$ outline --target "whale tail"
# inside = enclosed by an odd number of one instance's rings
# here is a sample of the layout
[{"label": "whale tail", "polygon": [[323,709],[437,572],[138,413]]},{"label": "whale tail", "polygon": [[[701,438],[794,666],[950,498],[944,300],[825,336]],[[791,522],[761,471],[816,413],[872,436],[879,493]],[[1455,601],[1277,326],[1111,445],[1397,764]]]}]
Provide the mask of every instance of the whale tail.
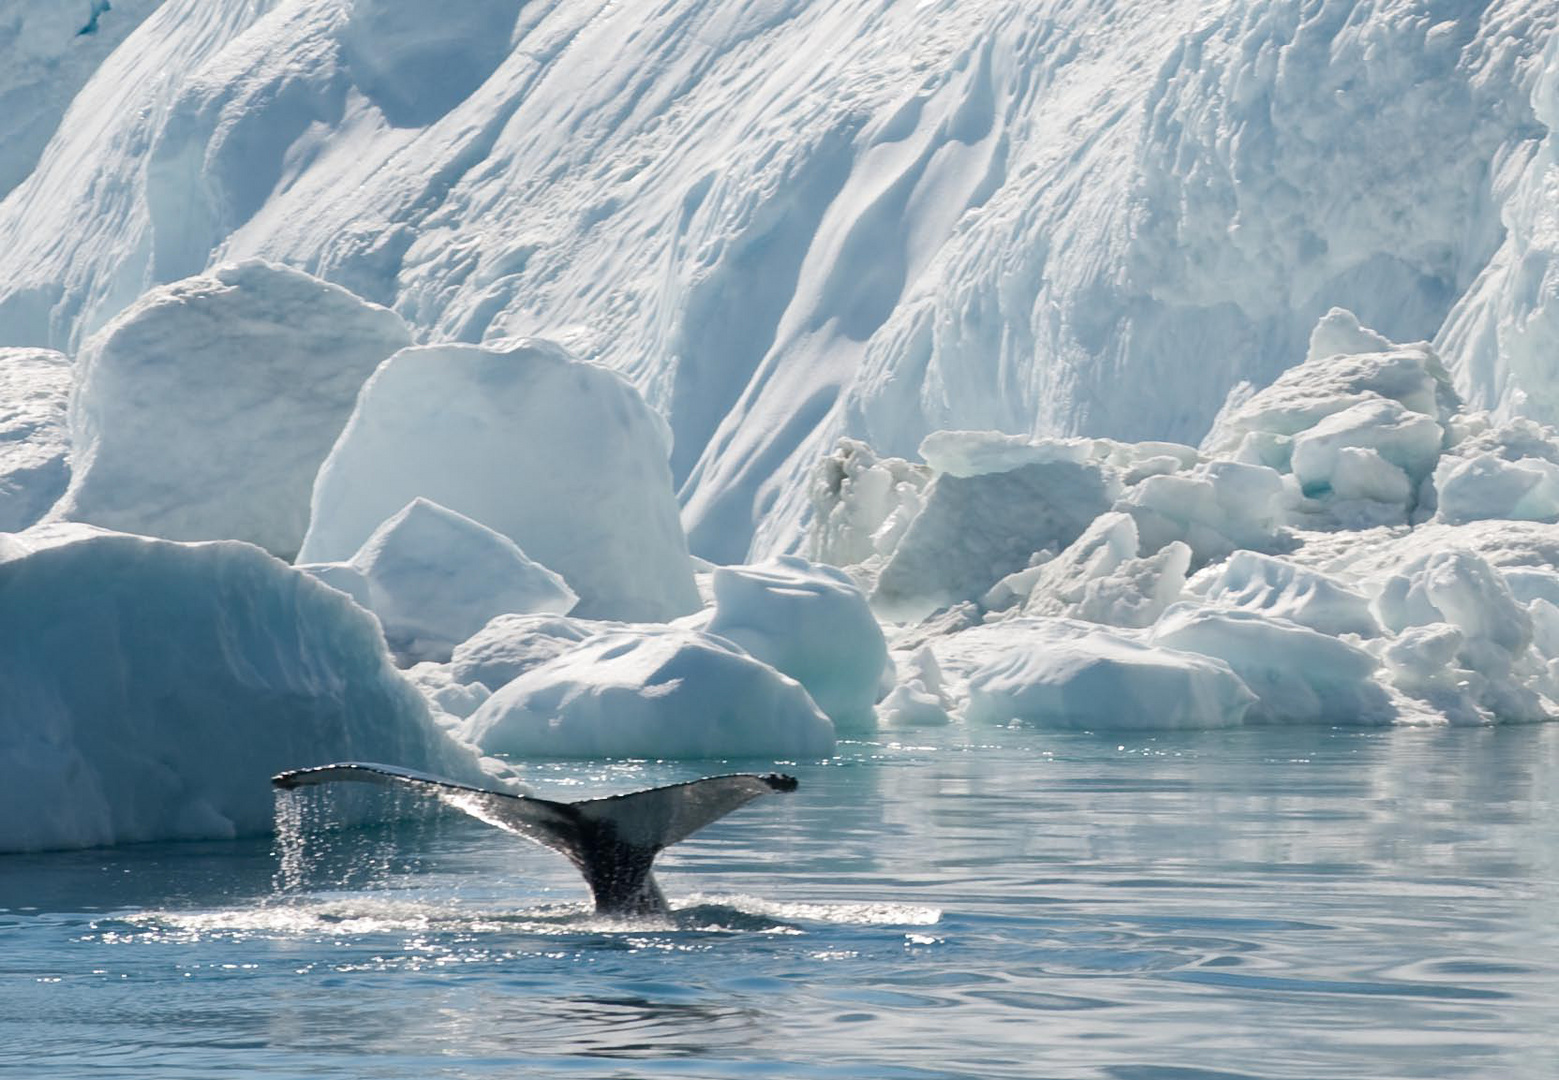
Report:
[{"label": "whale tail", "polygon": [[411,788],[497,827],[522,836],[564,855],[580,870],[590,888],[599,914],[643,916],[667,914],[668,908],[650,870],[659,852],[760,796],[776,791],[794,791],[799,783],[788,775],[730,774],[590,800],[562,802],[492,791],[397,767],[363,762],[348,762],[280,773],[271,782],[282,789],[341,781],[373,783]]}]

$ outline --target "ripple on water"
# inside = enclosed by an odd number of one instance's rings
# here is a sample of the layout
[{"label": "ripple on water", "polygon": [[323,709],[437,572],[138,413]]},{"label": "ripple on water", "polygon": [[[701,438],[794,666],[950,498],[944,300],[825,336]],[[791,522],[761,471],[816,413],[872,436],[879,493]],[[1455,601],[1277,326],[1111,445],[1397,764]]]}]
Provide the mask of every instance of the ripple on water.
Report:
[{"label": "ripple on water", "polygon": [[[994,1078],[1089,1080],[1485,1080],[1550,1080],[1559,1073],[1551,1020],[1559,1011],[1559,728],[1500,732],[1184,732],[1123,754],[1105,740],[1026,731],[917,733],[914,747],[848,743],[841,763],[793,766],[804,784],[795,798],[741,812],[663,855],[660,876],[673,910],[661,921],[596,917],[567,862],[478,826],[438,818],[357,830],[299,817],[297,859],[280,864],[269,843],[171,844],[0,861],[0,1076],[201,1077],[216,1074],[483,1080],[512,1076]],[[642,762],[580,772],[549,762],[533,780],[575,780],[580,793],[687,778],[693,766]]]}]

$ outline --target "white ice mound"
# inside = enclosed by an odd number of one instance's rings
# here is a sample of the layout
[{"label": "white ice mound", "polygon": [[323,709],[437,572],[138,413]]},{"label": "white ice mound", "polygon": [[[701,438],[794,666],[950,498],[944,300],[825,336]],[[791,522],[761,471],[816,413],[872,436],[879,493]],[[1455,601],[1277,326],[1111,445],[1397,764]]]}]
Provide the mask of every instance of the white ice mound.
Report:
[{"label": "white ice mound", "polygon": [[871,599],[875,609],[893,619],[919,618],[944,605],[981,596],[1003,577],[1026,566],[1035,552],[1061,549],[1076,540],[1096,517],[1109,508],[1119,489],[1112,471],[1088,456],[1092,445],[1050,440],[1018,440],[988,432],[940,432],[928,437],[921,451],[937,473],[921,494],[923,504],[882,566]]},{"label": "white ice mound", "polygon": [[945,690],[942,672],[931,647],[923,647],[908,658],[902,670],[897,671],[896,684],[877,706],[879,722],[891,727],[942,726],[951,722],[951,700]]},{"label": "white ice mound", "polygon": [[610,626],[617,629],[618,624],[607,624],[552,615],[505,614],[495,618],[475,634],[455,648],[448,667],[453,678],[464,684],[480,683],[493,690],[500,687],[532,668],[560,656],[593,634]]},{"label": "white ice mound", "polygon": [[1370,609],[1370,600],[1364,594],[1321,572],[1281,559],[1249,551],[1237,551],[1222,563],[1206,568],[1188,583],[1187,590],[1214,606],[1246,610],[1295,623],[1332,636],[1350,633],[1368,638],[1380,635],[1380,627]]},{"label": "white ice mound", "polygon": [[817,705],[842,729],[869,727],[888,659],[885,638],[860,589],[843,571],[793,556],[780,556],[761,564],[716,568],[712,577],[714,604],[707,631],[735,642],[753,656],[802,683]]},{"label": "white ice mound", "polygon": [[379,524],[420,495],[508,536],[532,558],[561,574],[580,599],[577,613],[585,617],[662,620],[688,613],[700,605],[672,486],[662,425],[631,385],[607,369],[575,360],[553,343],[531,339],[505,351],[462,345],[409,348],[386,360],[364,387],[351,419],[321,470],[313,493],[313,512],[299,561],[325,562],[349,560]]},{"label": "white ice mound", "polygon": [[1153,629],[1151,640],[1155,644],[1224,660],[1258,699],[1246,716],[1248,722],[1285,723],[1315,723],[1366,726],[1391,724],[1397,717],[1386,691],[1373,680],[1380,661],[1363,649],[1305,626],[1255,611],[1202,608],[1183,603],[1168,611]]},{"label": "white ice mound", "polygon": [[1437,354],[1425,343],[1395,345],[1361,326],[1351,312],[1334,308],[1315,328],[1306,361],[1286,370],[1272,384],[1240,401],[1233,401],[1219,414],[1201,446],[1209,454],[1287,465],[1287,439],[1310,429],[1329,416],[1364,402],[1386,399],[1436,420],[1447,419],[1460,404]]},{"label": "white ice mound", "polygon": [[578,600],[562,577],[528,557],[512,540],[471,519],[418,497],[376,529],[347,564],[362,576],[368,608],[378,616],[388,642],[397,655],[413,661],[448,661],[452,650],[500,614],[567,614]]},{"label": "white ice mound", "polygon": [[184,540],[231,538],[249,541],[287,559],[297,552],[309,519],[309,498],[315,475],[346,422],[361,386],[383,359],[410,342],[408,330],[396,314],[296,270],[250,260],[151,290],[88,342],[78,358],[77,383],[70,411],[73,476],[55,516],[131,532]]},{"label": "white ice mound", "polygon": [[1101,514],[1076,541],[1053,559],[1021,574],[1033,578],[1022,611],[1030,615],[1069,617],[1109,625],[1138,628],[1150,626],[1169,605],[1178,600],[1185,585],[1192,554],[1189,546],[1174,540],[1148,557],[1139,557],[1139,536],[1135,519],[1124,511]]},{"label": "white ice mound", "polygon": [[1506,519],[1554,522],[1559,519],[1559,432],[1530,420],[1516,418],[1494,428],[1471,433],[1442,457],[1433,477],[1438,501],[1437,520],[1455,524],[1488,519]]},{"label": "white ice mound", "polygon": [[965,717],[971,722],[1004,722],[1016,720],[1039,727],[1104,731],[1227,727],[1240,724],[1257,698],[1225,661],[1144,643],[1091,626],[1062,620],[1023,620],[1001,625],[1003,635],[989,638],[989,654],[969,675]]},{"label": "white ice mound", "polygon": [[1135,518],[1142,549],[1150,554],[1178,541],[1190,548],[1192,564],[1199,567],[1222,558],[1238,549],[1279,550],[1288,544],[1282,525],[1286,516],[1288,500],[1281,475],[1269,466],[1229,461],[1216,461],[1200,464],[1185,472],[1165,472],[1145,476],[1115,505]]},{"label": "white ice mound", "polygon": [[1437,712],[1457,723],[1521,722],[1552,719],[1559,711],[1542,691],[1543,659],[1532,648],[1534,629],[1531,611],[1517,600],[1498,570],[1476,553],[1455,549],[1437,551],[1414,559],[1381,581],[1375,607],[1382,624],[1395,635],[1383,655],[1394,686],[1408,695],[1427,702]]},{"label": "white ice mound", "polygon": [[833,725],[798,683],[718,637],[686,629],[616,629],[597,634],[563,655],[528,670],[497,691],[459,728],[465,738],[490,753],[520,757],[761,758],[816,758],[831,755],[835,740]]},{"label": "white ice mound", "polygon": [[374,621],[344,596],[249,545],[235,542],[184,544],[107,533],[76,525],[21,536],[0,566],[0,841],[0,851],[36,850],[184,838],[219,838],[266,832],[272,825],[271,775],[282,770],[352,758],[390,762],[482,783],[476,756],[438,730],[422,697],[394,669]]},{"label": "white ice mound", "polygon": [[14,532],[28,527],[41,518],[64,492],[69,479],[67,409],[72,379],[71,365],[65,355],[45,349],[0,349],[0,532]]},{"label": "white ice mound", "polygon": [[862,563],[873,557],[891,554],[908,525],[922,507],[922,492],[932,476],[931,468],[894,457],[879,457],[866,442],[842,437],[814,469],[808,490],[814,515],[809,537],[812,552],[818,560],[840,566]]},{"label": "white ice mound", "polygon": [[1296,493],[1304,496],[1291,519],[1296,523],[1332,528],[1408,523],[1422,504],[1433,507],[1427,482],[1449,437],[1447,432],[1461,404],[1438,357],[1426,343],[1395,345],[1361,326],[1349,312],[1334,308],[1314,329],[1308,357],[1264,389],[1244,397],[1233,394],[1201,445],[1208,453],[1270,467],[1293,476]]}]

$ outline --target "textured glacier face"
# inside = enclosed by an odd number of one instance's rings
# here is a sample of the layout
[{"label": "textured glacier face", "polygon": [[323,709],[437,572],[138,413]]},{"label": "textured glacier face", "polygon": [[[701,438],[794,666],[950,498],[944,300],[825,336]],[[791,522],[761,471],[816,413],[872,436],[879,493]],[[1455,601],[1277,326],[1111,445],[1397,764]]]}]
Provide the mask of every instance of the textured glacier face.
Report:
[{"label": "textured glacier face", "polygon": [[43,517],[65,490],[70,474],[67,458],[69,447],[67,408],[73,379],[69,358],[50,350],[0,348],[0,532],[12,532],[27,528]]},{"label": "textured glacier face", "polygon": [[[1433,337],[1475,401],[1512,402],[1543,369],[1552,148],[1555,10],[1532,0],[1427,5],[1416,0],[1188,0],[1140,5],[933,0],[915,5],[678,2],[649,11],[595,0],[534,4],[481,0],[442,13],[395,0],[168,0],[89,82],[34,174],[0,205],[0,343],[73,345],[151,284],[198,272],[216,258],[258,254],[302,267],[397,309],[426,340],[481,341],[542,332],[629,376],[673,426],[673,468],[694,550],[723,562],[794,546],[809,508],[804,475],[840,433],[862,436],[884,454],[905,456],[937,428],[1197,440],[1236,381],[1267,382],[1291,362],[1318,315],[1341,303],[1396,340]],[[1353,471],[1371,491],[1392,482],[1367,461]]]},{"label": "textured glacier face", "polygon": [[0,198],[13,189],[32,171],[75,96],[105,59],[163,0],[85,0],[79,3],[64,3],[59,0],[8,0],[0,5]]}]

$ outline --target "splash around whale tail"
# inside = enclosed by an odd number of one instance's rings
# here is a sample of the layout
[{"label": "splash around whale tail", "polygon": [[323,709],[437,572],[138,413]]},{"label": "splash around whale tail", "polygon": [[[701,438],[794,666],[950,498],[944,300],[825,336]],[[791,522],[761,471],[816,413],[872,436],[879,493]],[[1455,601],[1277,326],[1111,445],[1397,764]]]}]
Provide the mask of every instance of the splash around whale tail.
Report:
[{"label": "splash around whale tail", "polygon": [[437,799],[476,818],[562,853],[581,871],[592,892],[598,913],[635,916],[666,914],[667,906],[650,870],[659,851],[765,794],[794,791],[799,781],[784,774],[730,774],[590,800],[562,802],[492,791],[389,765],[361,762],[347,762],[280,773],[271,782],[281,789],[346,781],[405,787]]}]

